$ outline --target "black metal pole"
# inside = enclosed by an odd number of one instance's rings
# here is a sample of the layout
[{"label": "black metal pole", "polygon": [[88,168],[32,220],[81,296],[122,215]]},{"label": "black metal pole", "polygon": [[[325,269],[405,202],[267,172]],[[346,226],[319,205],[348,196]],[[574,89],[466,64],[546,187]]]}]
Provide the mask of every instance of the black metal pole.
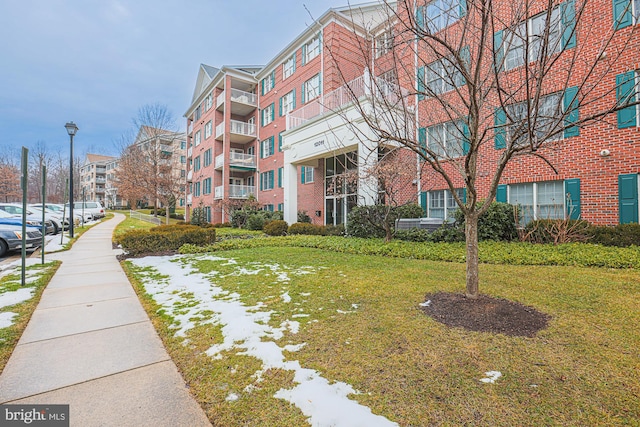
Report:
[{"label": "black metal pole", "polygon": [[69,186],[69,201],[70,207],[69,211],[70,215],[69,234],[69,237],[72,238],[74,237],[74,222],[73,209],[74,205],[73,178],[73,140],[74,136],[72,133],[70,136],[70,163]]},{"label": "black metal pole", "polygon": [[22,240],[21,251],[21,258],[22,262],[21,267],[21,286],[25,286],[26,282],[26,232],[27,234],[26,226],[27,204],[28,192],[27,188],[28,184],[28,154],[29,150],[25,147],[22,147],[21,164],[22,210],[22,230],[21,236]]},{"label": "black metal pole", "polygon": [[[41,263],[44,264],[45,262],[45,236],[46,232],[45,213],[46,188],[46,166],[42,164],[42,224],[43,222],[42,229],[43,231],[41,251]],[[62,227],[63,229],[63,224]]]}]

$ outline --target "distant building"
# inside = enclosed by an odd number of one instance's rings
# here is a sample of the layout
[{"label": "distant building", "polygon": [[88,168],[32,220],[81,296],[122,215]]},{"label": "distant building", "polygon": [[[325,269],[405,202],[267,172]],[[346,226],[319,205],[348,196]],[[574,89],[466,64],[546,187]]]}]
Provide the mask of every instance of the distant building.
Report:
[{"label": "distant building", "polygon": [[107,184],[107,165],[117,159],[115,157],[96,154],[87,154],[84,162],[80,169],[80,187],[79,195],[81,198],[84,190],[84,200],[91,201],[98,201],[105,205],[105,201]]}]

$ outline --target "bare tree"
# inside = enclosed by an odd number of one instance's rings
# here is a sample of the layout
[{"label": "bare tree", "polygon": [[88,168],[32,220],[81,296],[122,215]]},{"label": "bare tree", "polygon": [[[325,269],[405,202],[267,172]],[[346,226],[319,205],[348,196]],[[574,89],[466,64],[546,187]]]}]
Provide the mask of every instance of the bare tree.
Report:
[{"label": "bare tree", "polygon": [[179,197],[183,184],[180,178],[180,167],[173,153],[175,148],[182,138],[182,134],[178,132],[176,121],[165,105],[153,104],[141,107],[133,120],[133,124],[137,131],[135,139],[127,141],[127,137],[123,137],[123,146],[116,174],[119,192],[134,206],[137,201],[145,199],[156,207],[162,204],[166,207],[166,217],[168,223],[170,205]]},{"label": "bare tree", "polygon": [[[481,187],[487,202],[494,200],[500,180],[508,164],[521,157],[536,157],[555,173],[554,160],[564,138],[577,135],[588,125],[601,125],[614,113],[637,103],[633,88],[618,82],[616,86],[600,84],[623,61],[632,70],[640,52],[634,27],[623,32],[601,26],[601,1],[517,0],[499,3],[485,0],[431,2],[423,0],[399,0],[396,8],[388,1],[386,27],[367,29],[377,36],[359,38],[360,52],[366,59],[365,95],[343,73],[343,82],[351,93],[353,102],[380,145],[404,147],[416,153],[421,160],[423,173],[432,171],[448,188],[466,219],[466,296],[476,299],[479,291],[478,262],[478,219],[491,204],[480,203]],[[466,199],[455,190],[466,188]],[[362,130],[354,126],[354,132],[364,138]],[[339,56],[328,46],[330,58]],[[363,24],[354,22],[354,30]]]},{"label": "bare tree", "polygon": [[0,194],[4,202],[14,202],[20,200],[22,196],[20,185],[21,174],[18,160],[12,153],[8,152],[0,153]]}]

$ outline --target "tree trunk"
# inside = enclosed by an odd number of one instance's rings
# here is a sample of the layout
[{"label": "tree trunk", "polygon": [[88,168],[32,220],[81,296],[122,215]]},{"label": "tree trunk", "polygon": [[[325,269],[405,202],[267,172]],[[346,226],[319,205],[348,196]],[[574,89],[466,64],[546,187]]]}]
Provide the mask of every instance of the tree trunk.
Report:
[{"label": "tree trunk", "polygon": [[466,251],[466,298],[476,299],[478,297],[479,271],[478,246],[478,215],[474,213],[466,216],[465,221]]},{"label": "tree trunk", "polygon": [[170,206],[168,203],[166,206],[166,225],[169,225],[170,223]]}]

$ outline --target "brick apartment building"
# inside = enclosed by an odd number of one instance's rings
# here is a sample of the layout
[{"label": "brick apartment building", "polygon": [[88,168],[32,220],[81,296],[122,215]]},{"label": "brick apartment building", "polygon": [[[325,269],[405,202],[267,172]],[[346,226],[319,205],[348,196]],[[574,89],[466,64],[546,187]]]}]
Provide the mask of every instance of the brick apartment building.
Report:
[{"label": "brick apartment building", "polygon": [[80,169],[80,195],[84,194],[85,201],[97,201],[104,204],[105,202],[107,183],[107,165],[114,161],[116,157],[93,154],[87,154],[84,162]]},{"label": "brick apartment building", "polygon": [[[353,182],[343,178],[351,171],[364,171],[375,163],[383,148],[362,113],[375,110],[380,100],[402,104],[414,121],[410,132],[417,144],[440,152],[446,169],[464,160],[464,131],[458,120],[442,112],[437,97],[453,97],[465,81],[454,78],[443,62],[429,59],[434,49],[407,35],[407,23],[441,34],[459,32],[468,4],[463,0],[434,0],[430,2],[393,2],[394,11],[377,2],[329,10],[263,66],[213,68],[201,64],[191,105],[187,111],[188,179],[187,208],[203,206],[211,222],[229,221],[225,203],[254,195],[265,210],[283,210],[286,222],[295,223],[298,211],[305,211],[317,224],[340,224],[354,205],[376,203],[380,191],[377,180],[362,174]],[[565,126],[548,144],[540,147],[539,156],[516,156],[506,167],[497,188],[496,200],[521,205],[525,221],[540,218],[579,217],[598,224],[639,222],[638,189],[640,166],[640,107],[633,105],[608,114],[585,126]],[[522,60],[523,44],[514,42],[514,32],[534,41],[545,21],[551,23],[558,50],[548,54],[560,59],[574,58],[571,69],[543,88],[542,108],[565,114],[568,121],[593,114],[601,108],[634,101],[638,91],[640,60],[640,38],[637,33],[640,16],[640,0],[593,0],[583,11],[575,0],[556,3],[548,16],[544,3],[534,4],[519,24],[507,26],[510,2],[495,3],[492,61],[500,59],[499,80],[518,82],[526,66]],[[477,187],[482,198],[488,194],[496,164],[514,134],[506,118],[515,116],[527,98],[512,101],[514,105],[499,109],[489,94],[484,110],[491,142],[480,147]],[[401,201],[419,202],[429,217],[449,218],[457,206],[448,185],[411,151],[407,151],[415,160],[410,170],[414,177],[405,181]],[[465,198],[464,175],[451,174],[458,198]],[[583,66],[592,60],[601,79],[587,88],[589,70]],[[478,48],[460,43],[461,51],[472,57]],[[576,31],[576,13],[586,24],[580,24]]]}]

